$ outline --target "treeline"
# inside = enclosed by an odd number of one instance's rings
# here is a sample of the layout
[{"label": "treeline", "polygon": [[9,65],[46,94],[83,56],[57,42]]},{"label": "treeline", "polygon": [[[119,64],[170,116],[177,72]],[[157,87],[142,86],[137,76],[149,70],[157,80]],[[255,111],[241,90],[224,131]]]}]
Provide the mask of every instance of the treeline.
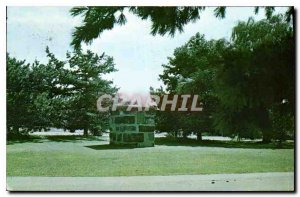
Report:
[{"label": "treeline", "polygon": [[193,132],[197,134],[198,141],[204,133],[215,134],[229,136],[238,136],[238,138],[263,138],[263,142],[269,142],[273,139],[281,141],[294,136],[295,106],[295,46],[293,25],[281,15],[278,15],[255,22],[252,18],[245,22],[239,22],[232,30],[232,35],[230,39],[208,40],[197,32],[186,44],[174,50],[173,57],[169,57],[169,63],[163,66],[164,70],[160,77],[166,86],[166,90],[160,89],[155,90],[151,87],[151,92],[157,94],[171,93],[176,94],[198,94],[203,106],[203,112],[157,112],[157,129],[161,131],[173,132],[176,137],[180,132],[185,137]]},{"label": "treeline", "polygon": [[103,54],[100,56],[90,51],[84,52],[81,50],[76,50],[71,53],[67,52],[65,60],[59,60],[51,53],[47,47],[46,51],[48,59],[48,64],[43,64],[36,60],[32,65],[16,59],[7,54],[7,64],[6,68],[7,78],[7,130],[8,138],[22,134],[26,134],[31,131],[46,130],[52,127],[65,129],[73,132],[77,129],[83,129],[86,136],[89,131],[95,134],[99,133],[102,129],[107,127],[109,115],[108,113],[98,113],[96,106],[96,101],[100,94],[106,93],[111,94],[116,93],[117,88],[113,86],[113,82],[108,80],[103,79],[103,75],[115,71],[113,58]]}]

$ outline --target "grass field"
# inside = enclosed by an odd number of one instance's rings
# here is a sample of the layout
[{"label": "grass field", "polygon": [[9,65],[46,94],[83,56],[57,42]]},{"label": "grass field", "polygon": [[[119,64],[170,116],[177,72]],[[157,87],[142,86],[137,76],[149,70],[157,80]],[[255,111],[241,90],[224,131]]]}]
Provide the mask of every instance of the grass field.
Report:
[{"label": "grass field", "polygon": [[257,149],[251,148],[233,148],[232,144],[226,148],[222,147],[192,146],[180,146],[174,143],[164,144],[162,140],[158,140],[158,144],[154,147],[144,148],[122,148],[109,146],[106,142],[94,138],[84,139],[80,138],[74,139],[61,139],[51,139],[33,140],[22,143],[8,143],[7,148],[7,175],[10,176],[126,176],[149,175],[209,174],[222,173],[239,173],[262,172],[292,172],[294,169],[294,149],[273,149],[269,147]]}]

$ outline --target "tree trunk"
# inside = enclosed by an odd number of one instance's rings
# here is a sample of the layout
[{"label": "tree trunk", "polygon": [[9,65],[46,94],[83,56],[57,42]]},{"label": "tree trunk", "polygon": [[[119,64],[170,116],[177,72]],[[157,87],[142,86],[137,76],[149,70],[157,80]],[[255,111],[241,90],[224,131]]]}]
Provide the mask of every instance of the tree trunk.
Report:
[{"label": "tree trunk", "polygon": [[201,132],[197,132],[197,141],[202,141],[202,133]]},{"label": "tree trunk", "polygon": [[83,135],[87,137],[88,135],[88,128],[84,128],[84,134]]},{"label": "tree trunk", "polygon": [[240,142],[241,139],[239,133],[237,135],[237,142]]},{"label": "tree trunk", "polygon": [[188,138],[188,136],[187,132],[183,132],[183,138],[186,139]]},{"label": "tree trunk", "polygon": [[267,131],[263,131],[263,137],[262,142],[265,143],[270,143],[271,141],[271,132]]},{"label": "tree trunk", "polygon": [[282,148],[282,140],[279,140],[277,146],[278,148]]},{"label": "tree trunk", "polygon": [[178,131],[176,130],[175,129],[174,134],[175,139],[177,139],[178,135]]},{"label": "tree trunk", "polygon": [[263,138],[262,142],[265,143],[270,143],[272,138],[272,128],[271,121],[270,119],[268,110],[267,110],[265,106],[264,108],[263,105],[260,109],[260,115],[262,132]]},{"label": "tree trunk", "polygon": [[19,127],[17,126],[13,126],[13,130],[12,128],[13,133],[18,134],[19,134]]}]

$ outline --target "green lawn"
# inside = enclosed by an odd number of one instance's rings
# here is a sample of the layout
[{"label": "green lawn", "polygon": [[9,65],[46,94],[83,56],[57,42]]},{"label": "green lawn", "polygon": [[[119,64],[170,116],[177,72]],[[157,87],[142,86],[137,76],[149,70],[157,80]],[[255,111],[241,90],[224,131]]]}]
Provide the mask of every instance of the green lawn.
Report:
[{"label": "green lawn", "polygon": [[97,139],[81,139],[65,140],[46,139],[17,143],[8,143],[7,148],[7,175],[10,176],[124,176],[147,175],[166,175],[189,174],[231,173],[268,172],[288,172],[294,170],[294,149],[261,149],[239,148],[210,147],[198,146],[178,146],[178,144],[159,145],[149,148],[124,148],[112,147]]}]

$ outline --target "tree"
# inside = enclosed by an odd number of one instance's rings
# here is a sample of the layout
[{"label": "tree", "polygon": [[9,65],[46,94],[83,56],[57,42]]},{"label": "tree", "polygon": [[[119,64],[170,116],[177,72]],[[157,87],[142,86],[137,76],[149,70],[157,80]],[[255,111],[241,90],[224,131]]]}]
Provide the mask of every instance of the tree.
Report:
[{"label": "tree", "polygon": [[283,140],[294,138],[294,132],[295,118],[291,112],[289,110],[288,103],[284,102],[283,103],[275,105],[274,105],[270,111],[270,116],[272,124],[272,128],[274,132],[274,136],[273,134],[274,139],[278,140],[280,146]]},{"label": "tree", "polygon": [[172,130],[176,127],[187,131],[196,130],[200,139],[201,133],[216,130],[230,136],[238,136],[238,138],[257,138],[263,136],[263,141],[268,143],[272,139],[284,139],[287,133],[292,133],[293,129],[295,101],[295,78],[294,74],[295,66],[294,42],[293,29],[290,23],[286,22],[282,14],[256,22],[251,18],[246,22],[240,22],[233,30],[232,39],[228,41],[222,40],[205,40],[204,36],[197,34],[185,45],[174,50],[174,57],[169,58],[169,63],[163,66],[165,71],[159,76],[166,86],[166,92],[174,94],[198,94],[203,103],[203,111],[198,113],[180,115],[161,112],[161,125],[169,125]]},{"label": "tree", "polygon": [[251,18],[246,22],[241,22],[233,29],[232,40],[231,44],[223,54],[224,60],[217,72],[218,96],[222,105],[218,115],[217,122],[218,128],[230,131],[240,135],[249,135],[251,130],[260,130],[263,134],[263,142],[269,142],[274,134],[270,113],[274,106],[279,105],[285,100],[289,103],[284,106],[288,108],[286,115],[290,114],[294,117],[294,108],[295,78],[294,73],[295,67],[294,44],[293,29],[290,23],[286,22],[281,14],[272,18],[263,20],[256,22]]},{"label": "tree", "polygon": [[68,116],[65,127],[71,130],[82,129],[84,130],[84,135],[88,135],[88,130],[92,130],[101,129],[101,127],[105,126],[108,121],[109,114],[103,112],[100,114],[97,110],[96,102],[101,94],[115,94],[118,89],[112,86],[113,81],[109,81],[102,78],[102,75],[116,71],[114,67],[113,58],[108,56],[104,55],[99,56],[88,50],[85,54],[80,50],[76,50],[75,52],[67,54],[67,61],[70,68],[69,72],[70,76],[68,83],[68,87],[71,87],[68,92],[70,93],[68,100],[66,108],[67,114]]},{"label": "tree", "polygon": [[50,90],[52,78],[51,74],[54,70],[46,65],[41,64],[36,60],[32,65],[24,63],[26,61],[19,61],[7,55],[7,120],[8,134],[28,133],[29,131],[47,129],[47,127],[53,126],[52,121],[55,116],[55,114],[52,106],[53,98]]},{"label": "tree", "polygon": [[164,120],[161,124],[164,125],[168,125],[168,120],[173,127],[177,127],[177,129],[182,129],[185,135],[195,132],[197,135],[198,140],[202,140],[202,132],[210,133],[215,131],[213,124],[213,115],[217,108],[218,104],[218,99],[217,99],[214,85],[217,66],[221,61],[221,52],[226,49],[226,40],[213,40],[207,41],[204,36],[197,33],[183,46],[175,49],[173,58],[169,57],[169,64],[163,65],[164,69],[163,74],[160,75],[160,79],[164,82],[167,91],[172,94],[184,94],[199,95],[199,98],[203,105],[203,111],[199,112],[159,112],[165,115]]},{"label": "tree", "polygon": [[[83,25],[76,27],[73,33],[73,39],[71,44],[76,48],[79,48],[82,42],[89,44],[93,41],[91,40],[98,38],[103,31],[112,29],[116,25],[124,25],[127,21],[125,14],[126,10],[144,20],[150,19],[152,24],[151,29],[151,34],[154,35],[158,34],[163,35],[168,34],[174,37],[176,31],[183,32],[184,25],[200,19],[201,12],[206,9],[203,7],[137,7],[133,6],[129,7],[97,7],[94,6],[90,7],[73,7],[70,11],[72,16],[83,16]],[[219,18],[224,18],[226,13],[226,7],[215,7],[214,12],[215,16]],[[289,7],[285,14],[286,21],[290,21],[293,15],[293,7]],[[264,7],[267,18],[271,18],[275,8],[273,7]],[[255,7],[254,11],[256,15],[259,11],[260,7]]]},{"label": "tree", "polygon": [[[170,134],[176,138],[178,137],[178,132],[181,127],[180,128],[179,117],[180,113],[172,111],[162,111],[158,110],[156,111],[155,120],[155,129],[160,132],[166,132]],[[166,90],[165,92],[162,87],[155,89],[152,87],[150,87],[150,94],[159,96],[161,98],[166,94]],[[160,108],[159,105],[158,108]]]},{"label": "tree", "polygon": [[14,58],[11,58],[7,53],[7,64],[6,68],[7,78],[7,94],[6,92],[7,100],[7,130],[8,134],[11,132],[18,133],[19,129],[23,127],[29,123],[28,121],[30,113],[29,114],[30,100],[30,85],[28,81],[30,70],[28,64],[25,64],[25,61],[19,61]]},{"label": "tree", "polygon": [[77,50],[72,53],[67,53],[66,61],[59,61],[50,51],[47,46],[46,52],[49,59],[48,64],[40,64],[37,60],[32,64],[25,64],[25,61],[19,61],[14,58],[10,58],[7,54],[7,122],[8,132],[19,133],[26,133],[30,131],[43,130],[53,127],[67,129],[73,131],[77,129],[84,129],[84,134],[87,135],[89,130],[95,133],[107,126],[109,115],[108,113],[101,113],[97,111],[96,101],[101,94],[114,94],[118,89],[112,86],[112,81],[103,79],[102,75],[115,71],[113,58],[105,55],[99,56],[90,51],[84,52]]}]

